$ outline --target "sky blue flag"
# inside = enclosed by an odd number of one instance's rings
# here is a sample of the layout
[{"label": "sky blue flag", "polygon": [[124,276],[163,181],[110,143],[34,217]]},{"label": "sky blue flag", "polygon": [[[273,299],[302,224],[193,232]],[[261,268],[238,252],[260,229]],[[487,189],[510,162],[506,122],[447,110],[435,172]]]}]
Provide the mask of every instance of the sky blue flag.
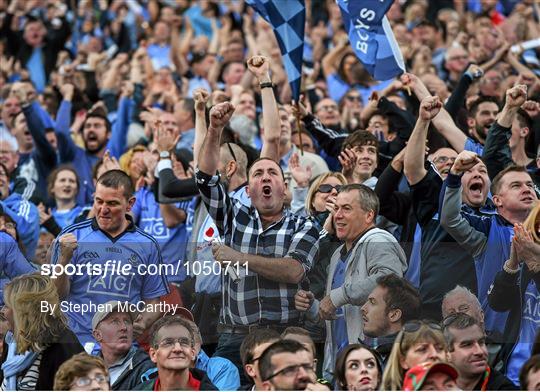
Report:
[{"label": "sky blue flag", "polygon": [[348,34],[351,45],[356,55],[370,74],[377,80],[386,80],[391,79],[406,71],[402,54],[396,41],[390,25],[385,15],[394,0],[337,0],[342,15],[343,23]]},{"label": "sky blue flag", "polygon": [[291,88],[293,100],[299,101],[302,70],[304,39],[305,15],[305,7],[304,0],[246,0],[246,3],[255,9],[257,13],[267,21],[272,26],[280,48],[285,68]]}]

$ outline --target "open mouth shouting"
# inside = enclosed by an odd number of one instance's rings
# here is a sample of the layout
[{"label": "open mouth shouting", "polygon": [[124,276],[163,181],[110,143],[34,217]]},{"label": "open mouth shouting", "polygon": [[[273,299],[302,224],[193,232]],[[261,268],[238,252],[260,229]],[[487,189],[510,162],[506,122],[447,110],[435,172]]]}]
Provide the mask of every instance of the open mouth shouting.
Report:
[{"label": "open mouth shouting", "polygon": [[263,197],[268,198],[270,198],[272,195],[272,189],[270,185],[265,185],[262,187],[262,191]]}]

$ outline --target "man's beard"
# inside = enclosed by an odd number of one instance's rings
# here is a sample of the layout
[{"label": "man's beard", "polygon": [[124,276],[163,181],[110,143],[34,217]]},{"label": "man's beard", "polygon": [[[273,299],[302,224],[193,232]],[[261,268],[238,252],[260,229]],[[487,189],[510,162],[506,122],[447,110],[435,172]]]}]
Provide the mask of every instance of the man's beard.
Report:
[{"label": "man's beard", "polygon": [[106,140],[103,142],[98,144],[98,147],[94,149],[89,148],[87,141],[85,140],[84,142],[85,148],[89,153],[93,154],[97,153],[103,149],[106,145],[107,144],[107,140]]}]

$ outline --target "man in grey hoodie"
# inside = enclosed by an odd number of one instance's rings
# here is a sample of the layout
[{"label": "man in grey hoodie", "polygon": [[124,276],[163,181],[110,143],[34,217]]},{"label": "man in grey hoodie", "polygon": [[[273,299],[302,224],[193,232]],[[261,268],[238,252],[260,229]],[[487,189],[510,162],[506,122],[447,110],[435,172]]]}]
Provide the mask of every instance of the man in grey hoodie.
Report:
[{"label": "man in grey hoodie", "polygon": [[392,273],[402,277],[406,267],[406,258],[404,252],[393,236],[386,231],[374,226],[379,207],[378,199],[374,191],[362,184],[350,184],[343,187],[337,197],[335,214],[333,218],[337,237],[345,243],[335,251],[331,259],[325,296],[320,302],[315,300],[311,292],[300,290],[295,297],[295,305],[298,310],[307,312],[307,318],[315,320],[326,320],[327,334],[325,346],[324,376],[328,377],[334,363],[337,352],[349,343],[357,343],[359,338],[363,338],[363,328],[361,307],[366,301],[370,293],[375,287],[378,278]]}]

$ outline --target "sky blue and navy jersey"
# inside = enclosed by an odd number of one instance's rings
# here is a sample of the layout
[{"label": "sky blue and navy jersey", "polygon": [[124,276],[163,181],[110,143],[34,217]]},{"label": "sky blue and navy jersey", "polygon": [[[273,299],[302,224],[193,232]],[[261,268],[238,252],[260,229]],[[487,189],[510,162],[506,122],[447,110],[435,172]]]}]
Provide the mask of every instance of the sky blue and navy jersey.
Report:
[{"label": "sky blue and navy jersey", "polygon": [[63,210],[61,211],[54,208],[51,213],[59,227],[63,229],[70,225],[74,223],[76,218],[80,215],[84,208],[78,205],[76,205],[73,209],[69,210]]},{"label": "sky blue and navy jersey", "polygon": [[4,305],[3,296],[3,288],[9,281],[19,275],[35,272],[37,271],[30,262],[28,262],[20,250],[18,245],[10,235],[4,232],[0,232],[0,262],[1,266],[0,271],[0,304]]},{"label": "sky blue and navy jersey", "polygon": [[[70,291],[63,305],[71,305],[72,309],[63,309],[68,317],[70,327],[78,337],[82,345],[88,342],[95,342],[91,332],[91,321],[94,313],[71,310],[80,304],[103,304],[112,300],[128,301],[133,304],[141,300],[155,299],[168,293],[168,284],[166,276],[160,273],[159,269],[162,261],[159,245],[155,239],[136,226],[128,215],[130,224],[124,232],[115,238],[111,238],[108,234],[100,229],[95,219],[91,219],[69,226],[61,232],[58,238],[67,233],[72,233],[76,236],[78,245],[74,253],[71,264],[78,268],[82,268],[83,273],[70,274]],[[59,245],[58,240],[53,244],[54,248],[51,263],[56,264],[59,259]],[[86,268],[93,268],[90,274]]]},{"label": "sky blue and navy jersey", "polygon": [[[186,246],[189,239],[188,236],[185,223],[181,223],[175,227],[169,229],[165,224],[159,206],[151,189],[145,187],[136,192],[136,201],[132,210],[136,221],[140,228],[156,239],[159,244],[164,263],[174,266],[173,270],[167,272],[167,277],[170,282],[182,282],[186,277],[186,268],[184,267]],[[183,210],[187,213],[191,199],[183,202],[175,203],[175,207]]]}]

